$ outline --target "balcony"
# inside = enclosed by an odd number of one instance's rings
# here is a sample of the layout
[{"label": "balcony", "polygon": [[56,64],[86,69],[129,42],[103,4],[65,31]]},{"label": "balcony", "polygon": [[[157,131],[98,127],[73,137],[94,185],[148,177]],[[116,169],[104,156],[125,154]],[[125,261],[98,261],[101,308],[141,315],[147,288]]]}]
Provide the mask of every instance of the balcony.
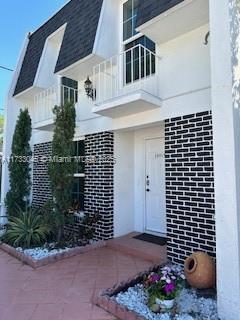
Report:
[{"label": "balcony", "polygon": [[95,66],[93,70],[93,75],[94,87],[96,90],[94,106],[91,112],[112,118],[120,117],[161,107],[161,100],[159,96],[159,74],[160,58],[153,52],[141,45],[137,45]]},{"label": "balcony", "polygon": [[53,111],[54,106],[63,104],[66,102],[74,102],[75,105],[78,100],[78,90],[64,85],[57,85],[44,90],[34,96],[34,102],[33,128],[41,130],[52,130],[55,121]]}]

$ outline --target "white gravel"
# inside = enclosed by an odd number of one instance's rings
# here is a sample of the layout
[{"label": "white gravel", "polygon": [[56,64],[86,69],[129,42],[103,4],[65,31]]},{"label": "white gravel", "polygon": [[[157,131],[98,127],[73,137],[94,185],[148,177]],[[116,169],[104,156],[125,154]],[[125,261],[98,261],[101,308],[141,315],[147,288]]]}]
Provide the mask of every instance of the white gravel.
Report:
[{"label": "white gravel", "polygon": [[31,249],[24,249],[20,247],[16,248],[17,251],[24,253],[24,254],[29,256],[36,260],[39,260],[46,257],[50,256],[55,255],[58,253],[60,253],[65,252],[70,250],[72,248],[50,249],[46,248],[38,247]]},{"label": "white gravel", "polygon": [[150,310],[147,305],[147,295],[143,288],[144,287],[140,284],[130,288],[125,292],[121,292],[115,297],[117,302],[125,306],[130,310],[134,311],[143,316],[147,320],[213,320],[218,320],[217,312],[217,308],[216,301],[212,299],[198,298],[194,289],[183,289],[180,294],[176,301],[176,308],[174,308],[172,312],[162,313],[156,314],[151,311]]}]

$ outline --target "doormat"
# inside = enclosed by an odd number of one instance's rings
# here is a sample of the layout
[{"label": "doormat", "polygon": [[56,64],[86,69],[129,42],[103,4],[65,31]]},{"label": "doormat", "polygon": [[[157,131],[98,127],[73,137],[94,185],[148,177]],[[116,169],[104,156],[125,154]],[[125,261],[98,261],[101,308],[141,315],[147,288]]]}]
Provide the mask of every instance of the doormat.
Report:
[{"label": "doormat", "polygon": [[165,237],[161,237],[145,233],[143,233],[138,235],[133,237],[133,238],[144,241],[152,243],[163,246],[167,244],[167,238]]}]

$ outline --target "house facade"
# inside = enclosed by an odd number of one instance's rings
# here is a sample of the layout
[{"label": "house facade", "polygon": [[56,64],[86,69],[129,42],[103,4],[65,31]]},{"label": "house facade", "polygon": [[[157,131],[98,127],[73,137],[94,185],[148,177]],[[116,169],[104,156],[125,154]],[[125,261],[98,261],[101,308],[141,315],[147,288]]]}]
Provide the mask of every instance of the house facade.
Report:
[{"label": "house facade", "polygon": [[[239,14],[236,1],[196,0],[114,0],[71,0],[38,29],[26,37],[8,96],[8,103],[5,111],[6,121],[4,147],[4,158],[10,155],[11,141],[19,109],[27,107],[32,118],[33,132],[31,144],[34,156],[32,167],[32,203],[40,207],[51,197],[46,159],[51,156],[51,144],[54,126],[53,106],[69,101],[74,101],[76,109],[75,155],[85,157],[86,161],[75,171],[72,198],[78,205],[80,211],[87,213],[98,213],[102,216],[96,231],[96,238],[105,240],[137,231],[168,237],[167,251],[169,259],[180,264],[193,251],[202,250],[217,258],[219,315],[224,319],[239,319],[239,307],[236,303],[240,297],[239,256],[239,174],[237,168],[239,118],[239,85],[238,50]],[[9,186],[6,161],[3,165],[2,194],[2,204]],[[231,286],[224,276],[233,270]]]}]

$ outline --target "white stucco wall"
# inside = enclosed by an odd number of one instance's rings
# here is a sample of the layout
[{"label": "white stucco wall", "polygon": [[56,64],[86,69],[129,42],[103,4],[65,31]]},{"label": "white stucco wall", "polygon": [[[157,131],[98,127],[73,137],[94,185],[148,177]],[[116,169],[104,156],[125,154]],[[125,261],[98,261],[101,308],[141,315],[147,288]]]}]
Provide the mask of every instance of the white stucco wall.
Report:
[{"label": "white stucco wall", "polygon": [[157,52],[161,59],[159,70],[159,79],[160,77],[159,85],[160,97],[164,99],[188,92],[210,87],[210,46],[203,44],[206,33],[209,31],[209,26],[207,25],[187,33],[175,39],[161,45],[157,47]]},{"label": "white stucco wall", "polygon": [[211,0],[210,6],[211,52],[211,61],[212,103],[214,150],[215,188],[216,233],[217,274],[218,306],[219,316],[221,320],[236,320],[240,319],[240,211],[240,171],[239,167],[240,151],[240,100],[239,96],[240,88],[240,32],[240,7],[237,11],[237,1],[233,0]]},{"label": "white stucco wall", "polygon": [[120,23],[119,25],[120,17],[120,12],[121,8],[118,1],[104,0],[99,23],[97,30],[97,32],[93,50],[94,53],[100,57],[109,58],[117,54],[119,50],[120,36]]},{"label": "white stucco wall", "polygon": [[115,237],[124,235],[134,230],[134,157],[134,132],[115,132],[114,137],[114,156],[116,162],[114,166],[114,235]]},{"label": "white stucco wall", "polygon": [[36,76],[34,81],[34,85],[41,88],[48,88],[54,85],[57,85],[57,77],[54,73],[55,68],[57,61],[61,45],[65,30],[66,26],[66,24],[64,24],[64,25],[47,38],[44,47],[39,64]]}]

